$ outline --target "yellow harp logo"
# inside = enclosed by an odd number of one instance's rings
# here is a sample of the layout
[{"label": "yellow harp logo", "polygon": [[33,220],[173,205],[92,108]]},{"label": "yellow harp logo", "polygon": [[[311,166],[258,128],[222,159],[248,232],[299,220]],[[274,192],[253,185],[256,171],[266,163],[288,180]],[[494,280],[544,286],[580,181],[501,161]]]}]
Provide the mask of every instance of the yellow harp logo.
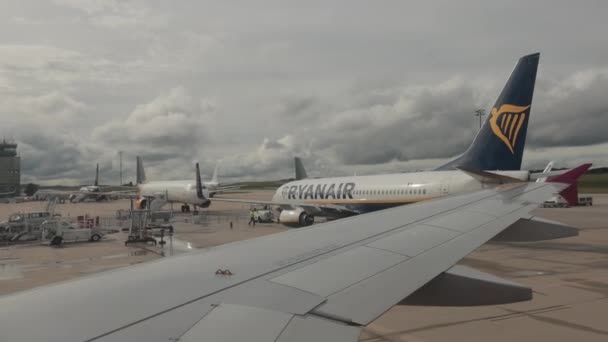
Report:
[{"label": "yellow harp logo", "polygon": [[503,104],[498,110],[495,106],[491,112],[490,123],[493,133],[500,139],[501,139],[513,154],[519,132],[526,118],[526,110],[531,106],[519,106],[508,104]]}]

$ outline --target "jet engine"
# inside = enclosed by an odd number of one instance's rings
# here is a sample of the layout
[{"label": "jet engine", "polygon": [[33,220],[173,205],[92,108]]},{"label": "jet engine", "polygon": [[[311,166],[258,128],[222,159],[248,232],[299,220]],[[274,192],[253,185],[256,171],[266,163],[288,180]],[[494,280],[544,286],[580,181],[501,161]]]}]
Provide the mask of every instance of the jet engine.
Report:
[{"label": "jet engine", "polygon": [[135,200],[135,209],[144,210],[149,208],[152,211],[156,211],[161,209],[167,202],[166,195],[164,194],[156,194],[154,197],[142,196]]},{"label": "jet engine", "polygon": [[288,226],[297,227],[311,226],[314,222],[314,216],[308,213],[302,208],[297,208],[293,210],[282,210],[279,216],[280,223]]},{"label": "jet engine", "polygon": [[145,197],[140,197],[135,200],[135,208],[141,210],[146,209],[148,201],[149,200]]}]

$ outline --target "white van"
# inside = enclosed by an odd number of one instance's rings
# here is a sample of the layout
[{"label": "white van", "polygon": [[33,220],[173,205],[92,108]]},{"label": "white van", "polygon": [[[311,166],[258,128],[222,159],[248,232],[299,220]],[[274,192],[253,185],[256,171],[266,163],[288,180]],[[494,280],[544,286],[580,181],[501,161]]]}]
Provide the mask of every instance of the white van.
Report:
[{"label": "white van", "polygon": [[62,221],[57,221],[45,221],[42,225],[42,231],[43,241],[47,241],[51,245],[60,245],[65,242],[81,242],[85,241],[96,242],[101,240],[103,236],[101,230],[94,228],[77,228],[68,222]]}]

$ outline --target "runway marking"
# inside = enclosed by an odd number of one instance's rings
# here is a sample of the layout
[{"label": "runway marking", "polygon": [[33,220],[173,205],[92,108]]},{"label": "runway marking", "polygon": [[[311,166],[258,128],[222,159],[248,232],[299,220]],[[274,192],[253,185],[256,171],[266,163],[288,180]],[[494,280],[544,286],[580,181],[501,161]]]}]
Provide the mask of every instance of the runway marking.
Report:
[{"label": "runway marking", "polygon": [[[414,328],[407,330],[396,331],[391,333],[379,333],[367,328],[362,330],[371,335],[376,335],[369,338],[362,339],[359,341],[371,342],[378,341],[395,341],[394,338],[404,334],[408,334],[460,325],[470,323],[486,321],[491,321],[491,322],[504,320],[513,318],[524,317],[533,314],[549,312],[571,308],[570,306],[564,305],[555,305],[521,312],[512,310],[501,307],[500,308],[507,311],[512,311],[509,313],[477,318],[466,320],[435,324]],[[377,331],[379,329],[373,329]]]},{"label": "runway marking", "polygon": [[552,306],[524,311],[519,311],[505,308],[501,307],[502,310],[508,311],[513,313],[496,318],[490,320],[492,321],[500,321],[509,319],[522,317],[531,314],[537,314],[555,311],[566,309],[570,308],[570,306],[564,305],[556,305]]},{"label": "runway marking", "polygon": [[[534,314],[536,313],[531,314],[527,312],[520,312],[504,308],[502,309],[506,311],[511,311],[518,314],[522,314],[524,316],[541,322],[559,326],[564,327],[570,328],[576,330],[592,333],[599,334],[599,335],[608,336],[608,331],[599,329],[584,325],[563,320],[555,318],[547,317]],[[544,311],[540,313],[545,313]]]}]

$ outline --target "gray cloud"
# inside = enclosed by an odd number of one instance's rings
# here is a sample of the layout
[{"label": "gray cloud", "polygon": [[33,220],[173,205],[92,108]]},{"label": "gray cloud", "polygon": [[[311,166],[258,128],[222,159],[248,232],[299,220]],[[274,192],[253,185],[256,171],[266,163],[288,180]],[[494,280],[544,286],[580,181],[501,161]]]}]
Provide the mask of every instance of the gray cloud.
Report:
[{"label": "gray cloud", "polygon": [[608,92],[608,70],[590,70],[585,72],[576,73],[566,79],[553,82],[550,88],[538,95],[533,110],[538,114],[537,118],[531,121],[535,131],[530,136],[530,145],[534,147],[573,146],[583,146],[608,142],[608,101],[605,96]]},{"label": "gray cloud", "polygon": [[388,172],[426,168],[465,150],[478,129],[473,111],[478,108],[490,109],[518,56],[535,51],[543,52],[529,131],[525,165],[536,165],[553,158],[567,164],[586,158],[601,164],[608,164],[605,153],[608,101],[608,38],[604,16],[608,7],[604,1],[592,1],[573,6],[568,1],[514,1],[498,4],[475,0],[377,4],[365,1],[309,1],[305,7],[279,2],[269,5],[249,3],[65,0],[30,3],[11,0],[0,3],[0,106],[1,134],[19,141],[25,179],[70,182],[89,182],[96,162],[102,165],[102,179],[117,182],[117,150],[125,151],[125,172],[133,179],[133,156],[143,154],[151,177],[166,178],[191,177],[193,160],[199,160],[207,174],[220,159],[225,177],[271,178],[292,176],[292,156],[302,155],[312,175]]}]

